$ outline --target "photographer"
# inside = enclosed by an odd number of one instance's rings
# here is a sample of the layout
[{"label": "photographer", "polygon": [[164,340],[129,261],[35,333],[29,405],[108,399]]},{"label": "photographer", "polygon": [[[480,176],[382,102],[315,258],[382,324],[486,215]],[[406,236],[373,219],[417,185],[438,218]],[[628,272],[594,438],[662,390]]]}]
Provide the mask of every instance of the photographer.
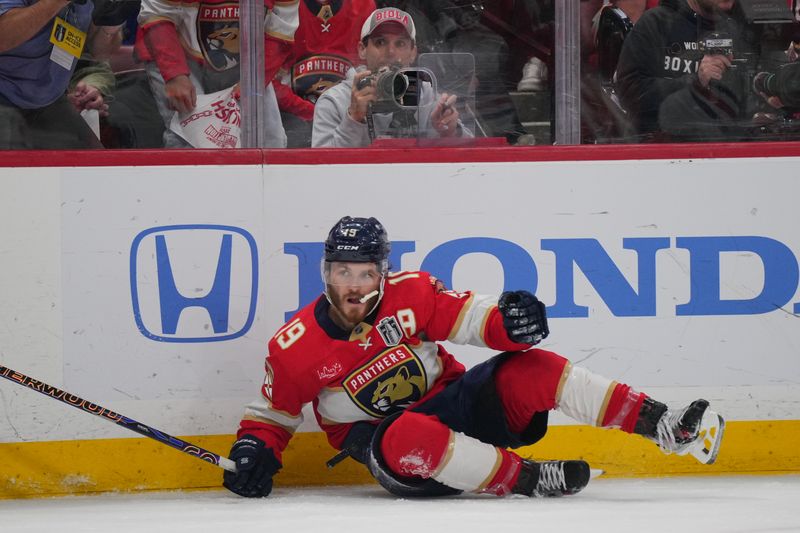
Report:
[{"label": "photographer", "polygon": [[617,84],[622,103],[633,119],[641,139],[675,140],[679,141],[734,140],[743,136],[752,115],[746,59],[755,62],[754,38],[745,24],[735,0],[670,0],[644,13],[625,40],[616,72]]},{"label": "photographer", "polygon": [[[416,59],[417,51],[415,42],[416,32],[413,20],[409,14],[396,8],[383,8],[373,12],[363,25],[358,50],[360,59],[366,63],[366,70],[350,70],[345,80],[324,92],[316,103],[313,122],[312,147],[355,147],[368,146],[376,137],[415,137],[418,127],[427,136],[452,137],[469,135],[460,124],[458,111],[453,107],[457,97],[444,93],[436,97],[428,83],[418,80],[418,107],[408,106],[390,113],[382,112],[372,113],[371,108],[379,102],[379,90],[375,82],[388,68],[390,77],[393,69],[410,66]],[[423,105],[434,102],[434,98],[439,98],[435,105]]]}]

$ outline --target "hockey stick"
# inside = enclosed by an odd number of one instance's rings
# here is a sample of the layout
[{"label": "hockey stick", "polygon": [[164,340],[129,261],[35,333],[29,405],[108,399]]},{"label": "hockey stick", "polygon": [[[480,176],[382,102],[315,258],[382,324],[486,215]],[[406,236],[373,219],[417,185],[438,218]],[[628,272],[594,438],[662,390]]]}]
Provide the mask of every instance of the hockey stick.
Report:
[{"label": "hockey stick", "polygon": [[218,455],[193,444],[181,440],[168,434],[83,399],[79,397],[0,365],[0,376],[11,381],[86,412],[97,416],[183,452],[213,464],[231,472],[236,472],[236,464],[226,457]]}]

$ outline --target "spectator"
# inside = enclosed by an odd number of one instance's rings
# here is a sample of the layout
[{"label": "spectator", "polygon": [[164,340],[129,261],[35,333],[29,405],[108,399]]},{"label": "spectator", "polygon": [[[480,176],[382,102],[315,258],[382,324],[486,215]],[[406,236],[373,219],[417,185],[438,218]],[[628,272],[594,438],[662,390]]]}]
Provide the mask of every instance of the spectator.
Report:
[{"label": "spectator", "polygon": [[755,49],[733,0],[670,0],[644,13],[625,40],[617,69],[617,85],[623,105],[632,116],[638,133],[649,137],[660,131],[673,140],[706,140],[719,139],[734,140],[742,135],[751,110],[748,100],[750,93],[744,64],[733,63],[748,59],[755,62]]},{"label": "spectator", "polygon": [[137,30],[137,20],[140,9],[140,0],[94,0],[93,20],[96,25],[107,26],[106,31],[120,40],[121,46],[110,58],[108,62],[102,62],[83,56],[73,76],[71,87],[80,81],[98,89],[108,107],[107,114],[100,113],[100,127],[101,141],[106,148],[162,148],[165,128],[151,91],[146,73],[132,52]]},{"label": "spectator", "polygon": [[[372,76],[382,68],[392,66],[408,67],[415,61],[417,53],[415,40],[416,32],[413,19],[407,12],[394,8],[384,8],[374,11],[364,24],[361,31],[361,40],[358,44],[359,58],[366,63],[366,70],[349,70],[346,80],[324,92],[317,102],[314,117],[312,137],[312,147],[354,147],[367,146],[377,137],[404,137],[416,136],[420,124],[427,136],[453,137],[468,134],[457,119],[459,115],[454,106],[456,97],[445,93],[440,95],[435,105],[420,105],[416,111],[403,110],[390,113],[372,113],[372,106],[377,100],[377,93]],[[420,85],[419,101],[432,103],[436,98],[427,82]]]},{"label": "spectator", "polygon": [[81,59],[71,80],[68,97],[79,112],[85,109],[98,110],[100,139],[105,148],[162,148],[164,127],[150,90],[145,73],[141,70],[115,73],[107,62],[95,60],[84,55]]},{"label": "spectator", "polygon": [[[154,98],[165,124],[164,143],[166,147],[189,147],[188,143],[169,128],[174,112],[187,113],[196,107],[196,94],[209,94],[231,87],[239,82],[239,12],[238,3],[212,5],[193,0],[181,3],[164,0],[143,0],[139,17],[140,33],[136,43],[136,53],[145,64]],[[266,120],[263,125],[265,145],[269,147],[285,147],[286,136],[281,122],[275,94],[270,82],[290,50],[297,23],[298,0],[264,0],[268,10],[265,22],[265,77],[267,85],[263,94]]]},{"label": "spectator", "polygon": [[358,64],[358,43],[362,24],[376,8],[374,0],[320,0],[316,2],[300,2],[299,7],[299,22],[291,52],[283,66],[286,80],[285,84],[276,79],[273,83],[291,147],[309,146],[311,141],[311,122],[313,118],[315,103],[323,91],[343,80],[349,69]]},{"label": "spectator", "polygon": [[[94,0],[94,8],[92,12],[92,22],[97,27],[93,31],[101,32],[97,37],[103,40],[102,57],[90,50],[84,50],[77,64],[68,88],[68,98],[78,112],[97,111],[98,117],[105,125],[110,113],[109,105],[113,100],[113,94],[116,88],[116,78],[109,61],[118,51],[123,41],[123,29],[125,23],[131,16],[135,17],[139,9],[139,3],[134,1]],[[105,147],[106,145],[100,134],[100,124],[98,120],[93,129]],[[93,122],[87,117],[87,122]]]},{"label": "spectator", "polygon": [[[66,93],[73,72],[83,49],[88,48],[97,58],[107,58],[116,44],[107,31],[92,24],[93,3],[89,1],[82,4],[61,0],[0,0],[0,118],[0,147],[7,149],[64,149],[101,148],[100,142],[72,104]],[[79,106],[95,105],[96,99],[88,96],[81,88],[79,93],[71,93]]]}]

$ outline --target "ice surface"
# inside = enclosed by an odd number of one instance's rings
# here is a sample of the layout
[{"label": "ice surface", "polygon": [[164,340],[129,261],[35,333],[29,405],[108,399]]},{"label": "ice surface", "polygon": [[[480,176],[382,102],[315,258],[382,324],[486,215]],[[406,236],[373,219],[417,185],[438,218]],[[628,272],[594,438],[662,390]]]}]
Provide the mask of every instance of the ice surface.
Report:
[{"label": "ice surface", "polygon": [[377,486],[310,488],[277,488],[268,499],[248,500],[224,491],[147,493],[0,501],[0,528],[1,532],[118,533],[139,532],[331,533],[342,532],[399,533],[434,532],[438,533],[603,532],[681,533],[800,532],[800,475],[781,476],[691,477],[648,479],[594,479],[582,493],[569,497],[546,499],[515,497],[500,499],[488,496],[465,496],[431,500],[396,499]]}]

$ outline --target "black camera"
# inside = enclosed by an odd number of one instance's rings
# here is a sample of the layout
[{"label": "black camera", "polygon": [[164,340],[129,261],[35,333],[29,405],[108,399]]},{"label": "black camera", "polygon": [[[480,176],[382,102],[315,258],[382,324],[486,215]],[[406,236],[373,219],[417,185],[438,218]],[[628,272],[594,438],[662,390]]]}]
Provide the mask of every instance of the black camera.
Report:
[{"label": "black camera", "polygon": [[765,95],[769,97],[777,96],[785,106],[794,109],[800,108],[800,63],[795,62],[786,64],[772,71],[763,71],[756,74],[753,79],[752,84],[753,89],[756,93]]},{"label": "black camera", "polygon": [[429,69],[410,67],[395,66],[383,66],[376,72],[360,80],[356,87],[360,90],[370,85],[375,86],[377,99],[373,105],[373,113],[386,113],[406,109],[416,109],[420,102],[420,93],[423,82],[427,82],[433,85],[433,74]]},{"label": "black camera", "polygon": [[705,55],[718,55],[733,56],[734,50],[734,41],[732,37],[722,33],[715,32],[708,35],[698,42],[698,49]]},{"label": "black camera", "polygon": [[749,67],[755,64],[755,54],[752,52],[746,52],[740,51],[735,54],[735,42],[732,36],[721,32],[713,32],[698,41],[698,50],[705,55],[724,55],[732,59],[730,69],[735,69]]},{"label": "black camera", "polygon": [[762,94],[762,93],[769,97],[774,96],[778,96],[778,89],[775,82],[775,74],[770,72],[759,72],[753,79],[753,90],[757,93]]}]

